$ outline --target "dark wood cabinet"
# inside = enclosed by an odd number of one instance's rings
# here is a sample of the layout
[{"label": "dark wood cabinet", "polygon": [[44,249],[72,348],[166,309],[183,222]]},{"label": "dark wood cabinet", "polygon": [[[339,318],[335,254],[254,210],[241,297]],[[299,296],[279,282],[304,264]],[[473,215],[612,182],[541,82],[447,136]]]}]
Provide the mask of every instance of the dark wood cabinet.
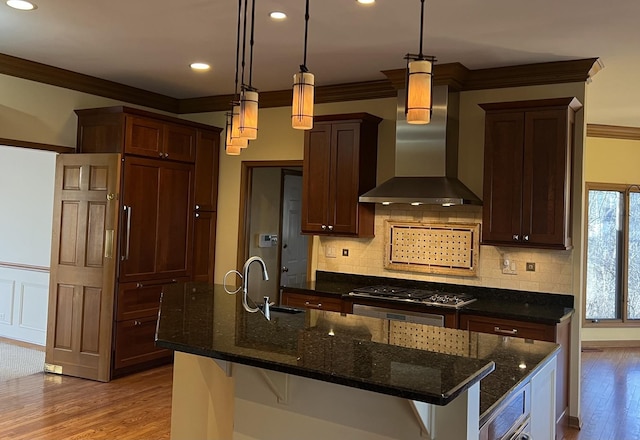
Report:
[{"label": "dark wood cabinet", "polygon": [[571,235],[571,178],[575,112],[582,107],[577,98],[560,98],[543,100],[480,104],[486,112],[485,123],[484,180],[482,244],[559,249],[568,249],[572,248]]},{"label": "dark wood cabinet", "polygon": [[358,196],[376,186],[378,124],[382,120],[375,116],[364,113],[353,114],[318,116],[314,118],[314,128],[305,133],[303,173],[302,220],[302,233],[364,237],[374,237],[375,204],[358,203]]},{"label": "dark wood cabinet", "polygon": [[[68,374],[102,381],[171,360],[171,351],[155,348],[155,327],[162,285],[175,282],[193,280],[213,282],[220,128],[126,107],[109,108],[78,110],[78,153],[112,153],[110,154],[73,154],[71,159],[62,161],[56,179],[57,209],[54,213],[54,235],[52,247],[60,257],[53,260],[50,303],[65,304],[65,308],[50,307],[49,319],[52,338],[47,343],[47,362],[53,365],[49,368]],[[69,262],[80,256],[84,259],[71,279],[67,275]],[[69,344],[77,339],[81,343],[69,353]]]},{"label": "dark wood cabinet", "polygon": [[[570,330],[571,320],[567,319],[557,324],[544,324],[522,321],[467,314],[463,312],[460,315],[460,329],[486,333],[552,342],[560,345],[560,351],[557,356],[556,395],[556,418],[557,432],[562,433],[568,424],[569,386],[570,348]],[[562,438],[561,434],[558,438]]]}]

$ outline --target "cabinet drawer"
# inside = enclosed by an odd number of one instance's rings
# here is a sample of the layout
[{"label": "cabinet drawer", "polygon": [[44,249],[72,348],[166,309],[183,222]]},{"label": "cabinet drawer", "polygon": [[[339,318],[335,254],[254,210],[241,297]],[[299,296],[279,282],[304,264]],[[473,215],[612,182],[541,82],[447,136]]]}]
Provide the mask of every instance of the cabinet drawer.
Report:
[{"label": "cabinet drawer", "polygon": [[[154,281],[149,284],[143,282],[123,283],[119,285],[116,310],[116,321],[123,321],[132,319],[157,316],[162,288],[166,284],[175,283],[179,280],[168,280]],[[179,281],[186,281],[186,279]]]},{"label": "cabinet drawer", "polygon": [[460,328],[477,332],[494,334],[546,341],[555,342],[555,326],[549,325],[503,319],[480,316],[460,315]]},{"label": "cabinet drawer", "polygon": [[283,305],[295,308],[306,308],[342,312],[342,300],[338,298],[333,298],[314,295],[309,295],[286,292],[282,292],[282,303]]},{"label": "cabinet drawer", "polygon": [[115,369],[127,367],[143,363],[149,361],[166,357],[171,355],[171,350],[155,347],[155,333],[157,317],[153,316],[134,320],[116,322],[115,346],[114,367]]}]

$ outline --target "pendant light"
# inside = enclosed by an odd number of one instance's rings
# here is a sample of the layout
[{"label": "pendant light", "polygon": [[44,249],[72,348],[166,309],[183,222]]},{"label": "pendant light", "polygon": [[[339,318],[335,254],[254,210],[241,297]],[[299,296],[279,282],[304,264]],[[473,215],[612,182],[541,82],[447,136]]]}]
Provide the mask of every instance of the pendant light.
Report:
[{"label": "pendant light", "polygon": [[303,63],[300,67],[300,72],[296,73],[293,78],[292,124],[293,129],[309,129],[313,128],[314,85],[314,75],[308,71],[306,64],[307,54],[308,25],[309,17],[309,0],[306,0],[304,50]]},{"label": "pendant light", "polygon": [[433,65],[436,60],[434,56],[424,56],[423,51],[424,6],[425,0],[421,0],[420,48],[419,55],[408,54],[404,57],[407,61],[406,96],[406,103],[405,110],[407,123],[412,124],[427,124],[431,121],[432,105],[432,77]]},{"label": "pendant light", "polygon": [[257,139],[258,129],[258,92],[252,85],[252,73],[254,34],[255,6],[255,0],[252,0],[250,43],[249,78],[248,86],[244,81],[245,53],[247,10],[247,1],[245,0],[244,17],[242,69],[242,83],[240,99],[239,116],[239,136],[248,140],[253,140]]},{"label": "pendant light", "polygon": [[238,91],[238,70],[240,42],[240,31],[242,11],[242,0],[238,0],[238,9],[237,32],[235,70],[235,86],[234,99],[231,103],[231,111],[227,114],[225,144],[225,150],[227,155],[236,155],[240,154],[240,149],[248,147],[248,138],[240,138],[240,105]]}]

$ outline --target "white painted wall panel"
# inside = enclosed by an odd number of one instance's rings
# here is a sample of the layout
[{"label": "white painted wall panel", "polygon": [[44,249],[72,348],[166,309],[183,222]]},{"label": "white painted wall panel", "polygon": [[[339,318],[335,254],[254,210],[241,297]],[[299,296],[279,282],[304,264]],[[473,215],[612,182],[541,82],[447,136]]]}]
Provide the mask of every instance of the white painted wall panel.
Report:
[{"label": "white painted wall panel", "polygon": [[21,286],[20,307],[18,312],[20,329],[31,330],[41,332],[46,332],[47,312],[48,284],[23,283]]},{"label": "white painted wall panel", "polygon": [[15,290],[15,281],[10,279],[0,279],[0,334],[2,334],[2,325],[12,325],[13,309]]},{"label": "white painted wall panel", "polygon": [[49,272],[14,268],[0,267],[0,337],[18,340],[44,346],[46,342]]}]

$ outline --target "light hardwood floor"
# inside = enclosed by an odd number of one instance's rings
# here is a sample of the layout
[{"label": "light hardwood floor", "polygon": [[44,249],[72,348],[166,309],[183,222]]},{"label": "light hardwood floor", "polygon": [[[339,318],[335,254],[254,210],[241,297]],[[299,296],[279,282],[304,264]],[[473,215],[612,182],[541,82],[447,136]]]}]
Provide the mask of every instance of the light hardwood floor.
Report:
[{"label": "light hardwood floor", "polygon": [[[0,439],[23,440],[78,440],[83,439],[160,440],[169,438],[172,376],[172,366],[165,366],[105,383],[60,376],[39,374],[0,383]],[[582,431],[570,430],[565,440],[627,440],[640,439],[640,349],[611,348],[600,351],[584,351],[582,359]]]},{"label": "light hardwood floor", "polygon": [[0,439],[23,440],[78,440],[82,439],[153,440],[169,439],[170,429],[172,366],[165,366],[104,383],[70,377],[45,374],[36,374],[0,383]]}]

